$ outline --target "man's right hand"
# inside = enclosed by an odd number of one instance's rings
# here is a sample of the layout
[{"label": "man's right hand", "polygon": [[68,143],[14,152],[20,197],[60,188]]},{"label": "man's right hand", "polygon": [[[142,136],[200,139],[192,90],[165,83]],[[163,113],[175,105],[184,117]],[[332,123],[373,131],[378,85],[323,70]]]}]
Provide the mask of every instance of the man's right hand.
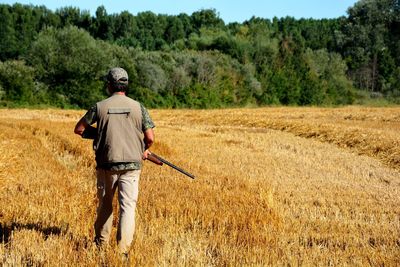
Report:
[{"label": "man's right hand", "polygon": [[151,152],[147,149],[143,152],[142,159],[145,160],[147,159],[150,154],[151,156]]}]

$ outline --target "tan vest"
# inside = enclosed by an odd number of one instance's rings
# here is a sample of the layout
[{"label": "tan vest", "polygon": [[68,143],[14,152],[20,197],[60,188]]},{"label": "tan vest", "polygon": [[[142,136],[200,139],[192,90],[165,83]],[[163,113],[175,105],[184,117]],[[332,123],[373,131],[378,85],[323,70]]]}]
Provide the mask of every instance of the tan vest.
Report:
[{"label": "tan vest", "polygon": [[142,134],[142,115],[140,103],[126,96],[114,94],[114,95],[102,101],[97,103],[97,114],[98,118],[97,125],[98,132],[96,140],[94,140],[94,147],[98,166],[108,163],[135,162],[141,163],[142,155],[144,150],[144,146]]}]

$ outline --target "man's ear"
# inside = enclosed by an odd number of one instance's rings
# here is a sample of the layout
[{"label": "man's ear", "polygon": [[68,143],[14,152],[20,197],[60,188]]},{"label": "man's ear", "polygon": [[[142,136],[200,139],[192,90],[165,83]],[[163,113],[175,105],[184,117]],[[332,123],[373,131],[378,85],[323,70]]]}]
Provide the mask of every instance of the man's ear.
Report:
[{"label": "man's ear", "polygon": [[107,82],[107,85],[106,90],[107,94],[111,96],[113,94],[113,90],[112,86],[110,82]]}]

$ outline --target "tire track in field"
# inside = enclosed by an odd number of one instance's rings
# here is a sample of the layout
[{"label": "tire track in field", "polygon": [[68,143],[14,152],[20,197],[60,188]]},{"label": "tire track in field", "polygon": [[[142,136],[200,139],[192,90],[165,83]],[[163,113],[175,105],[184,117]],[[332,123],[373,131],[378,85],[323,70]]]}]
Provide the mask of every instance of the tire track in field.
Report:
[{"label": "tire track in field", "polygon": [[400,141],[389,136],[380,135],[379,133],[367,132],[363,129],[338,127],[334,125],[326,124],[312,124],[304,122],[289,122],[274,121],[266,125],[268,128],[281,131],[288,132],[300,137],[316,139],[323,142],[334,144],[340,147],[352,150],[361,155],[366,155],[372,157],[377,158],[386,165],[399,170],[400,168]]},{"label": "tire track in field", "polygon": [[[316,121],[314,118],[305,118],[301,117],[293,119],[289,118],[280,118],[268,117],[268,112],[253,113],[255,111],[243,112],[233,110],[232,112],[216,111],[211,112],[205,111],[198,115],[195,111],[187,111],[179,113],[173,113],[173,111],[163,111],[155,117],[163,118],[163,125],[178,125],[194,127],[199,126],[213,127],[217,133],[220,129],[254,132],[260,132],[268,130],[275,130],[290,133],[303,138],[317,139],[322,142],[326,142],[357,153],[378,159],[387,166],[395,169],[400,170],[400,140],[396,133],[388,133],[382,130],[359,127],[355,122],[354,126],[342,125],[332,120],[327,122]],[[397,125],[397,121],[392,122]]]}]

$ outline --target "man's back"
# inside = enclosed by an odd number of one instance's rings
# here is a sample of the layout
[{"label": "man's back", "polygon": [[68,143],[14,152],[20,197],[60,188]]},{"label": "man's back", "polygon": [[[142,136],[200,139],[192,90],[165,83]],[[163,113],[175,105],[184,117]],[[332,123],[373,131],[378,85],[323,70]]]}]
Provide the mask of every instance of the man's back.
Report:
[{"label": "man's back", "polygon": [[102,101],[97,103],[97,128],[98,133],[94,145],[96,152],[96,159],[98,166],[100,166],[108,163],[129,162],[141,162],[144,149],[144,145],[142,139],[142,113],[140,103],[124,95],[115,94],[110,97]]}]

